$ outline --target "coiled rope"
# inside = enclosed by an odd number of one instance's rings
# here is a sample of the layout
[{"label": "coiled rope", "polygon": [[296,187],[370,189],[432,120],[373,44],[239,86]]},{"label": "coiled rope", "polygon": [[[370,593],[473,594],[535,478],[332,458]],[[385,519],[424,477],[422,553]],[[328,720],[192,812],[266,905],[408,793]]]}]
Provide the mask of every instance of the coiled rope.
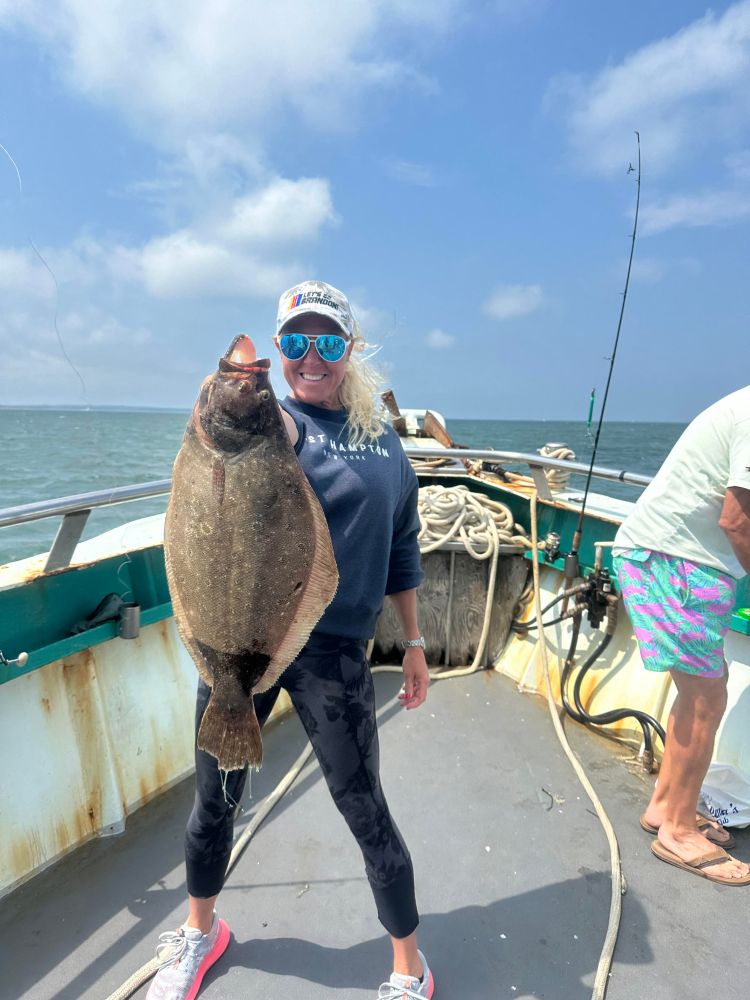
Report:
[{"label": "coiled rope", "polygon": [[[559,460],[574,461],[576,457],[575,453],[569,448],[562,444],[548,444],[537,450],[540,456]],[[566,490],[570,479],[570,472],[566,470],[552,469],[546,469],[545,474],[551,491],[557,492]]]},{"label": "coiled rope", "polygon": [[[536,491],[536,485],[533,478],[526,474],[518,473],[507,470],[498,463],[495,473],[505,482],[513,487],[522,491],[531,493]],[[544,472],[551,492],[561,492],[567,489],[571,473],[567,470],[551,469],[545,469]],[[559,444],[548,444],[536,451],[542,457],[568,461],[575,461],[575,453],[565,445]],[[466,465],[471,474],[478,475],[483,471],[481,461],[467,461]]]},{"label": "coiled rope", "polygon": [[418,536],[420,550],[423,555],[436,550],[452,540],[460,541],[471,557],[478,561],[491,560],[482,629],[474,658],[470,666],[452,671],[453,676],[466,675],[480,669],[489,633],[501,544],[516,546],[519,555],[530,548],[530,541],[523,527],[516,524],[509,506],[481,494],[474,493],[465,486],[446,487],[434,484],[419,489],[418,508],[421,524]]},{"label": "coiled rope", "polygon": [[446,487],[435,484],[419,488],[418,507],[421,525],[418,537],[420,550],[424,554],[434,551],[455,538],[461,541],[471,556],[480,561],[492,558],[499,544],[518,546],[521,552],[530,548],[530,540],[524,528],[514,522],[513,514],[507,505],[480,494],[472,492],[464,485]]}]

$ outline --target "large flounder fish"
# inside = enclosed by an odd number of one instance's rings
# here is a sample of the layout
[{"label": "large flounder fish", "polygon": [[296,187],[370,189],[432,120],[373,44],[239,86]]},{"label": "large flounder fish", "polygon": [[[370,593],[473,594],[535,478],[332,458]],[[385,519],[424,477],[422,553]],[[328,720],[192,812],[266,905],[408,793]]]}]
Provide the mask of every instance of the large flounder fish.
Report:
[{"label": "large flounder fish", "polygon": [[252,696],[271,687],[303,646],[337,590],[338,574],[326,520],[318,501],[298,463],[269,380],[269,359],[258,360],[250,338],[237,336],[214,373],[204,381],[174,465],[172,489],[165,522],[165,552],[168,581],[178,630],[204,681],[213,689],[198,734],[198,746],[217,758],[220,769],[230,770],[262,764],[262,742]]}]

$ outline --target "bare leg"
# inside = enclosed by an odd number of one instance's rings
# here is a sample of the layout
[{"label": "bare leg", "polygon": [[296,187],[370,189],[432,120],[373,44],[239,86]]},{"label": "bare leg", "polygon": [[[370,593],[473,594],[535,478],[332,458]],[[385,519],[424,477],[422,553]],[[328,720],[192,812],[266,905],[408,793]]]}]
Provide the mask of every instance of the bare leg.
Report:
[{"label": "bare leg", "polygon": [[[659,829],[667,816],[667,803],[670,798],[672,753],[671,749],[675,722],[680,696],[678,687],[678,694],[671,711],[667,726],[667,748],[659,771],[658,780],[644,816],[647,823]],[[720,845],[722,840],[729,840],[729,834],[720,823],[714,821],[713,825],[717,833],[713,842]],[[720,679],[726,687],[727,676],[726,671],[728,669],[725,663],[725,675]],[[697,808],[697,799],[694,808]]]},{"label": "bare leg", "polygon": [[[659,779],[646,814],[647,819],[659,827],[658,839],[666,848],[687,861],[713,850],[715,846],[697,830],[695,811],[701,786],[710,762],[717,730],[726,707],[726,674],[720,678],[707,678],[672,670],[671,675],[677,688],[677,696],[668,723],[665,751]],[[712,869],[725,875],[742,877],[750,872],[749,866],[732,859]]]},{"label": "bare leg", "polygon": [[217,895],[207,899],[194,897],[189,895],[188,899],[189,903],[189,915],[186,923],[188,927],[200,929],[202,933],[206,934],[211,928],[215,903],[218,897]]},{"label": "bare leg", "polygon": [[391,937],[394,959],[393,972],[421,979],[424,971],[418,953],[416,931],[407,937],[402,939]]}]

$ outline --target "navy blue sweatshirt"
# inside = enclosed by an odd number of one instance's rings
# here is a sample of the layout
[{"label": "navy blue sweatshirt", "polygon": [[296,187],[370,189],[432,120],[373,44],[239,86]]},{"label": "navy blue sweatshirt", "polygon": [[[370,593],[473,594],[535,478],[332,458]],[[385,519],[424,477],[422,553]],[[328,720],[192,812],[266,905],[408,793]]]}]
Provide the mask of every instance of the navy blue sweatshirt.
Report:
[{"label": "navy blue sweatshirt", "polygon": [[385,595],[416,588],[423,578],[417,539],[419,524],[417,508],[418,482],[397,435],[391,427],[373,442],[354,448],[348,447],[347,411],[324,409],[287,397],[280,403],[295,421],[299,434],[296,451],[302,468],[320,502],[329,527],[340,578],[337,593],[316,627],[314,632],[367,640],[373,635]]}]

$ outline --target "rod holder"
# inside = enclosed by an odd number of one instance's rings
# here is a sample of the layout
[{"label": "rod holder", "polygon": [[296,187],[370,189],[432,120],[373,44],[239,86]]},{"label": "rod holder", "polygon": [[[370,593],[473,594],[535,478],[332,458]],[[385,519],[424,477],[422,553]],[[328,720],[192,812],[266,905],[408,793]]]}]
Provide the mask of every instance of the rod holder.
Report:
[{"label": "rod holder", "polygon": [[140,605],[136,603],[124,603],[121,608],[118,620],[118,635],[124,639],[134,639],[139,636],[140,628]]}]

